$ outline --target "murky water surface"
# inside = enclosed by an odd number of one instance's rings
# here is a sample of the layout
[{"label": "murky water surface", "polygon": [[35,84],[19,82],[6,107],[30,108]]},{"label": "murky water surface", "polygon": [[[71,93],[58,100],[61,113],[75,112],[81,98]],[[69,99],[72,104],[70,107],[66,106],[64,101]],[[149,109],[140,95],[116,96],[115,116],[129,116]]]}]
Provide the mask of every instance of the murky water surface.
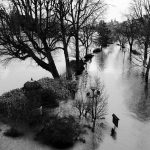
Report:
[{"label": "murky water surface", "polygon": [[[94,63],[101,66],[101,76],[103,80],[108,94],[109,94],[108,105],[108,114],[106,118],[108,125],[108,131],[104,135],[103,140],[100,144],[98,150],[112,150],[110,149],[117,150],[150,150],[150,141],[149,143],[150,137],[150,99],[145,100],[144,89],[144,82],[141,78],[140,74],[136,73],[137,68],[131,68],[126,55],[124,59],[124,53],[120,52],[119,47],[112,46],[101,54],[97,55],[93,60]],[[113,113],[119,117],[119,126],[116,130],[115,137],[110,136],[111,132],[111,128],[113,127],[112,118]],[[106,56],[107,53],[107,58]]]},{"label": "murky water surface", "polygon": [[[136,68],[131,68],[126,56],[119,49],[119,47],[113,45],[106,49],[102,52],[104,53],[96,54],[92,61],[88,66],[88,71],[91,76],[99,76],[103,81],[107,92],[109,96],[108,103],[108,114],[106,117],[107,129],[102,138],[102,141],[99,143],[98,150],[149,150],[150,148],[150,99],[145,100],[144,91],[144,85],[140,75],[136,73]],[[21,87],[28,79],[29,81],[31,77],[36,80],[42,77],[46,76],[50,76],[50,74],[42,69],[37,67],[30,66],[29,61],[24,63],[14,63],[9,66],[5,69],[1,67],[0,70],[0,95],[4,92],[17,87]],[[44,150],[48,148],[37,145],[33,142],[26,139],[25,141],[21,139],[20,145],[18,148],[22,148],[21,144],[25,150],[30,149],[42,149]],[[9,146],[13,144],[16,145],[15,150],[17,149],[18,143],[16,146],[17,141],[7,140],[1,135],[1,139],[0,149],[15,149]],[[111,132],[111,128],[113,128],[112,117],[113,112],[119,117],[119,126],[116,130],[116,133],[114,137],[110,136]],[[64,69],[64,65],[61,66],[60,64],[65,64],[61,62],[62,58],[58,57],[57,60],[57,66]],[[79,149],[78,146],[74,148]],[[65,70],[61,70],[62,73]]]}]

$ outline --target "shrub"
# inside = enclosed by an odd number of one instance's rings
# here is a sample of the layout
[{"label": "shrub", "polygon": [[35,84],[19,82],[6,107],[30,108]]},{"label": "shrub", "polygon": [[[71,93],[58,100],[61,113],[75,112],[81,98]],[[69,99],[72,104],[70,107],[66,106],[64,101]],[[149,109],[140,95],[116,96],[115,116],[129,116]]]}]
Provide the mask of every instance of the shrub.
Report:
[{"label": "shrub", "polygon": [[56,98],[56,95],[49,90],[48,89],[44,89],[42,92],[41,99],[42,106],[46,107],[55,108],[59,106],[59,104]]},{"label": "shrub", "polygon": [[19,119],[24,119],[22,118],[27,117],[27,115],[29,112],[29,108],[28,110],[29,105],[28,104],[28,100],[26,96],[24,94],[23,90],[19,89],[14,89],[16,90],[13,90],[4,94],[1,96],[0,97],[0,110],[1,114],[5,116],[6,117],[13,119],[15,119],[15,121]]},{"label": "shrub", "polygon": [[29,91],[33,90],[40,89],[42,88],[40,84],[36,81],[30,82],[29,81],[25,83],[23,87],[23,90]]},{"label": "shrub", "polygon": [[70,63],[71,66],[73,71],[74,73],[75,71],[76,75],[81,75],[85,68],[84,67],[85,64],[81,58],[79,61],[79,65],[80,66],[76,67],[76,60],[71,60]]},{"label": "shrub", "polygon": [[41,84],[41,85],[43,89],[48,89],[51,93],[55,94],[58,99],[64,100],[70,97],[70,91],[66,88],[67,82],[68,84],[67,80],[63,80],[59,79],[56,80],[55,78],[55,80],[47,77],[48,78],[43,78],[37,81]]},{"label": "shrub", "polygon": [[7,130],[3,133],[5,136],[16,138],[17,137],[23,136],[23,133],[19,131],[14,128],[11,128]]},{"label": "shrub", "polygon": [[68,116],[70,117],[58,118],[58,117],[48,122],[42,130],[36,135],[36,139],[46,144],[53,146],[57,148],[66,148],[72,146],[77,139],[80,134],[80,132],[81,130],[79,125],[72,116]]},{"label": "shrub", "polygon": [[32,108],[33,104],[32,106],[31,100],[27,97],[22,89],[17,89],[13,90],[4,94],[1,96],[0,97],[0,111],[3,116],[10,119],[11,120],[17,123],[18,122],[26,122],[26,123],[31,121],[33,119],[31,114]]}]

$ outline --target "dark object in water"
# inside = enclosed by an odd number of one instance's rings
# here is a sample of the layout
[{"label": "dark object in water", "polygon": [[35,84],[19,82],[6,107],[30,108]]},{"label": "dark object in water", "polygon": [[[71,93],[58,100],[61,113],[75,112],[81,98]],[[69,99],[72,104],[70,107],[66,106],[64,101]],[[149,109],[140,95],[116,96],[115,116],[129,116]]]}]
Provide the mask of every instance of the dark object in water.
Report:
[{"label": "dark object in water", "polygon": [[125,47],[125,45],[124,44],[120,45],[122,44],[115,44],[117,45],[124,49]]},{"label": "dark object in water", "polygon": [[113,120],[112,120],[115,126],[118,127],[118,122],[120,119],[114,114],[112,114]]},{"label": "dark object in water", "polygon": [[111,130],[111,134],[110,135],[114,138],[112,139],[116,139],[116,133],[115,128],[112,128]]},{"label": "dark object in water", "polygon": [[71,64],[72,69],[76,74],[77,75],[81,75],[84,69],[85,69],[84,66],[86,64],[82,59],[80,60],[79,61],[79,65],[80,66],[76,67],[76,60],[74,60],[70,61],[70,66]]},{"label": "dark object in water", "polygon": [[92,60],[90,59],[92,59],[94,55],[92,54],[88,54],[83,58],[85,58],[85,62],[90,61]]},{"label": "dark object in water", "polygon": [[9,128],[11,129],[6,130],[3,134],[8,137],[12,137],[15,138],[20,137],[24,135],[23,133],[14,128]]},{"label": "dark object in water", "polygon": [[132,50],[131,53],[133,53],[135,55],[141,55],[141,53],[140,53],[136,50]]},{"label": "dark object in water", "polygon": [[124,49],[126,47],[123,45],[120,47]]},{"label": "dark object in water", "polygon": [[93,53],[98,53],[102,51],[102,49],[101,48],[97,48],[93,50]]},{"label": "dark object in water", "polygon": [[76,75],[81,75],[83,72],[85,68],[84,67],[82,67],[78,69],[77,68]]}]

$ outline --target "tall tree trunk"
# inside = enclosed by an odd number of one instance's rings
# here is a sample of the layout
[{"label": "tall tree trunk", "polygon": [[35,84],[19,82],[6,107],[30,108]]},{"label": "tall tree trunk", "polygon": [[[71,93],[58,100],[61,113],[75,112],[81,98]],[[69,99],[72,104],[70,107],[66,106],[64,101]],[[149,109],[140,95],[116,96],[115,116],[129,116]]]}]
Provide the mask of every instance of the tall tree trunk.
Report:
[{"label": "tall tree trunk", "polygon": [[86,49],[85,57],[88,53],[88,47],[84,48]]},{"label": "tall tree trunk", "polygon": [[[68,51],[68,47],[66,39],[66,27],[65,29],[63,14],[60,14],[61,18],[60,16],[61,28],[62,38],[63,42],[64,52],[66,67],[66,78],[68,79],[72,79],[71,70],[70,64]],[[62,11],[62,8],[61,9]]]},{"label": "tall tree trunk", "polygon": [[150,66],[150,58],[149,56],[149,61],[147,67],[145,77],[145,83],[148,85],[149,72]]},{"label": "tall tree trunk", "polygon": [[79,59],[80,61],[79,57],[80,59],[79,47],[79,43],[78,34],[75,35],[75,39],[76,53],[76,72],[78,72],[79,68]]},{"label": "tall tree trunk", "polygon": [[48,52],[49,48],[46,52],[47,52],[47,57],[49,64],[51,68],[51,73],[55,80],[55,78],[60,78],[59,74],[57,69],[53,58],[50,52]]},{"label": "tall tree trunk", "polygon": [[148,45],[148,41],[146,40],[144,44],[145,48],[144,49],[144,55],[143,66],[145,66],[147,61],[147,53]]},{"label": "tall tree trunk", "polygon": [[149,76],[150,62],[150,58],[149,56],[149,61],[147,67],[145,77],[145,94],[147,100],[148,94],[148,84]]},{"label": "tall tree trunk", "polygon": [[51,68],[51,73],[54,79],[59,78],[60,78],[59,74],[53,59],[51,55],[51,60],[49,64],[50,64]]},{"label": "tall tree trunk", "polygon": [[96,132],[95,131],[96,119],[93,119],[93,123],[92,132]]},{"label": "tall tree trunk", "polygon": [[64,45],[64,52],[66,65],[66,78],[68,79],[72,79],[71,70],[69,58],[67,47],[67,46]]},{"label": "tall tree trunk", "polygon": [[132,51],[133,49],[132,48],[133,44],[131,43],[129,44],[130,48],[130,61],[132,61]]}]

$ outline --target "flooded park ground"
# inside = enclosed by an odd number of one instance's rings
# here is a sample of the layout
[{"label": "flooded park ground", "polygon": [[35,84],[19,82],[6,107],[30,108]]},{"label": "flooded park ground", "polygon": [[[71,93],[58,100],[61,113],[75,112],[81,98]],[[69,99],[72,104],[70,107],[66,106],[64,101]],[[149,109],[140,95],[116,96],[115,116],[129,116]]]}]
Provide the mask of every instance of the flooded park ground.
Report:
[{"label": "flooded park ground", "polygon": [[[141,77],[140,73],[141,72],[137,73],[137,68],[131,67],[131,66],[128,60],[127,53],[124,58],[124,53],[121,52],[119,47],[115,45],[111,45],[101,53],[95,55],[90,63],[88,63],[87,69],[89,74],[92,76],[99,76],[105,86],[108,96],[108,110],[105,121],[106,127],[97,147],[94,149],[101,150],[108,150],[112,149],[119,150],[139,150],[143,149],[145,150],[149,150],[150,145],[149,141],[150,129],[150,103],[149,99],[145,99],[144,92],[144,82]],[[38,69],[34,71],[32,67],[28,67],[25,69],[18,64],[16,71],[11,68],[3,71],[5,75],[0,79],[1,85],[1,95],[5,88],[6,89],[9,90],[9,88],[15,88],[23,85],[25,81],[29,80],[31,77],[36,80],[41,77],[50,75],[42,70]],[[32,139],[32,135],[29,135],[17,140],[7,138],[2,135],[2,131],[8,127],[0,123],[0,127],[2,130],[0,133],[1,138],[0,145],[0,150],[8,150],[10,149],[15,150],[19,150],[21,149],[26,150],[30,149],[43,150],[52,149],[37,143]],[[111,130],[114,126],[112,122],[112,115],[114,112],[119,118],[119,125],[114,135],[111,137]],[[76,150],[88,149],[87,145],[78,143],[71,149]],[[18,84],[14,77],[19,75],[20,73],[22,77],[18,78],[20,80]],[[12,85],[11,86],[3,84],[7,82]],[[89,146],[89,150],[92,148]],[[26,66],[26,64],[23,65]]]}]

